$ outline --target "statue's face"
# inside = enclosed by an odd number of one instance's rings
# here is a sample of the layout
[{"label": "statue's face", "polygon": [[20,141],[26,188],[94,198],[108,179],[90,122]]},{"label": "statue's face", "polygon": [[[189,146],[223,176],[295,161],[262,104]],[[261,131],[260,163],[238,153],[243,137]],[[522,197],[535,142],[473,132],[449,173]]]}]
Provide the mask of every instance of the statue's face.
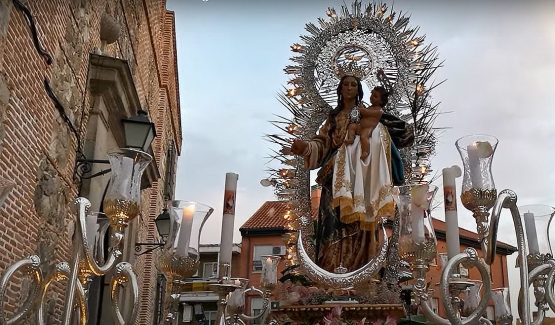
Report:
[{"label": "statue's face", "polygon": [[353,77],[346,77],[343,81],[342,83],[341,90],[342,97],[346,99],[350,99],[355,98],[358,94],[358,85],[357,80]]}]

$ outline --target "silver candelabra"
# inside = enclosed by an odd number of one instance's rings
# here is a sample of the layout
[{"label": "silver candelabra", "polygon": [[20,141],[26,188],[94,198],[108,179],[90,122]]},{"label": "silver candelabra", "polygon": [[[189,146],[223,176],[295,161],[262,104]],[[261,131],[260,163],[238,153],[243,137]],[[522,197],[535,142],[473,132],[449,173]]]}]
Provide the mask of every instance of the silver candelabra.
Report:
[{"label": "silver candelabra", "polygon": [[[111,282],[111,294],[112,308],[117,325],[132,324],[137,316],[138,288],[137,279],[130,263],[121,261],[124,232],[130,221],[139,215],[140,185],[141,175],[151,160],[151,156],[139,150],[125,148],[108,155],[112,171],[110,182],[104,201],[105,212],[109,220],[111,231],[109,255],[104,264],[100,265],[93,251],[94,239],[87,236],[87,218],[92,218],[95,214],[89,214],[90,202],[85,198],[79,197],[74,201],[72,213],[75,217],[71,261],[57,263],[54,273],[45,275],[41,269],[41,260],[37,255],[30,256],[15,263],[5,270],[0,282],[0,324],[14,324],[28,315],[34,307],[38,306],[36,322],[40,325],[45,324],[44,312],[48,289],[56,282],[67,281],[62,319],[64,325],[69,325],[74,314],[82,325],[86,325],[88,315],[87,296],[90,283],[93,277],[102,276],[114,270]],[[27,299],[11,318],[6,317],[5,293],[14,275],[20,271],[32,278],[33,284]],[[121,288],[129,284],[132,289],[132,307],[127,314],[123,316],[119,302]]]},{"label": "silver candelabra", "polygon": [[[241,325],[248,321],[261,320],[261,324],[265,324],[270,312],[270,301],[272,290],[277,286],[277,267],[281,258],[280,256],[262,255],[261,290],[252,286],[248,288],[249,280],[240,278],[229,278],[229,272],[221,273],[219,283],[210,285],[213,290],[219,294],[219,300],[217,323],[223,325]],[[245,295],[251,291],[263,298],[263,306],[261,312],[256,315],[251,315],[245,314]],[[229,267],[223,270],[229,270]]]}]

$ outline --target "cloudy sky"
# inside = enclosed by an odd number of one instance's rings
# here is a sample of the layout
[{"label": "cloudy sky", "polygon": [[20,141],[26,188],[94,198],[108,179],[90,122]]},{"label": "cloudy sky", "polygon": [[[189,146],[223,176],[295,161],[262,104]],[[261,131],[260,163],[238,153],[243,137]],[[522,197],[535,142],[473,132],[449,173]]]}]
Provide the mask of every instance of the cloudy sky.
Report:
[{"label": "cloudy sky", "polygon": [[[291,56],[290,45],[301,40],[298,36],[307,34],[304,25],[324,16],[328,6],[340,8],[344,1],[252,0],[169,0],[167,7],[175,12],[183,134],[183,148],[178,166],[176,198],[194,200],[213,206],[216,210],[200,242],[219,243],[225,172],[239,173],[237,200],[235,243],[240,241],[238,229],[265,201],[275,199],[271,188],[263,188],[259,182],[266,174],[269,145],[262,137],[268,133],[275,133],[275,128],[268,122],[274,115],[288,113],[275,98],[288,79],[283,70]],[[445,60],[444,67],[436,73],[437,80],[448,80],[433,93],[435,100],[440,101],[442,111],[451,113],[441,115],[435,126],[450,127],[440,138],[432,165],[435,171],[461,162],[454,145],[457,138],[470,134],[484,133],[496,136],[500,140],[493,162],[493,173],[497,189],[511,188],[517,192],[519,204],[539,203],[555,205],[555,156],[553,142],[555,134],[555,1],[421,1],[399,0],[394,2],[395,10],[410,13],[410,26],[420,26],[427,42],[438,46],[440,59]],[[510,215],[504,214],[500,224],[499,240],[515,244],[514,229]],[[459,203],[460,226],[475,231],[474,220]],[[435,212],[435,217],[443,219],[441,208]]]}]

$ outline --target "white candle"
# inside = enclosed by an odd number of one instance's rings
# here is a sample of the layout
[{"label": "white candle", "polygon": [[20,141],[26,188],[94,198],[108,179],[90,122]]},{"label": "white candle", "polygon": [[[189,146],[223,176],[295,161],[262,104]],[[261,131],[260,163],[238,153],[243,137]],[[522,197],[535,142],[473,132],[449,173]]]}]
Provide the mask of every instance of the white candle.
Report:
[{"label": "white candle", "polygon": [[446,235],[448,254],[449,259],[460,253],[460,244],[457,209],[456,188],[455,178],[462,176],[460,166],[454,165],[453,166],[442,170],[443,177],[444,199],[445,218],[447,226]]},{"label": "white candle", "polygon": [[187,257],[188,255],[190,239],[191,239],[191,231],[193,222],[193,218],[195,211],[195,206],[193,203],[192,205],[186,206],[183,210],[182,219],[180,228],[179,233],[178,246],[177,244],[176,254],[183,257]]},{"label": "white candle", "polygon": [[524,218],[527,241],[528,241],[529,254],[539,254],[539,247],[537,239],[537,235],[534,218],[534,214],[529,212],[525,213],[524,214]]},{"label": "white candle", "polygon": [[230,276],[230,274],[225,275],[220,267],[224,264],[231,265],[233,240],[234,226],[236,192],[238,176],[238,174],[232,173],[227,173],[226,176],[224,197],[224,201],[221,236],[219,260],[219,278],[226,276]]},{"label": "white candle", "polygon": [[478,189],[482,189],[483,187],[482,175],[480,165],[480,157],[477,145],[474,143],[467,146],[468,159],[470,176],[472,184],[472,188]]},{"label": "white candle", "polygon": [[425,239],[424,224],[424,211],[425,210],[413,203],[411,205],[411,217],[412,233],[413,241],[416,243],[423,243]]},{"label": "white candle", "polygon": [[277,271],[271,258],[269,257],[262,261],[264,263],[263,266],[263,279],[265,284],[276,284],[277,282]]}]

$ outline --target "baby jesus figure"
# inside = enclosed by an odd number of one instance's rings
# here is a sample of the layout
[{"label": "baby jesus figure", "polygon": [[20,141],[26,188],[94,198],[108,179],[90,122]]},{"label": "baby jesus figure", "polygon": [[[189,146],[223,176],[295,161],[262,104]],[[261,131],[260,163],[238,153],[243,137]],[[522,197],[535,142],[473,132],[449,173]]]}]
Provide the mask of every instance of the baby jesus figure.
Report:
[{"label": "baby jesus figure", "polygon": [[347,129],[347,135],[345,140],[345,144],[349,145],[354,142],[355,135],[360,135],[361,153],[360,159],[364,160],[368,157],[370,149],[370,144],[369,140],[371,137],[373,131],[378,124],[383,114],[383,108],[387,103],[389,94],[384,87],[378,86],[372,90],[370,98],[371,105],[368,109],[361,103],[358,108],[360,119],[359,123],[353,122],[350,123]]}]

